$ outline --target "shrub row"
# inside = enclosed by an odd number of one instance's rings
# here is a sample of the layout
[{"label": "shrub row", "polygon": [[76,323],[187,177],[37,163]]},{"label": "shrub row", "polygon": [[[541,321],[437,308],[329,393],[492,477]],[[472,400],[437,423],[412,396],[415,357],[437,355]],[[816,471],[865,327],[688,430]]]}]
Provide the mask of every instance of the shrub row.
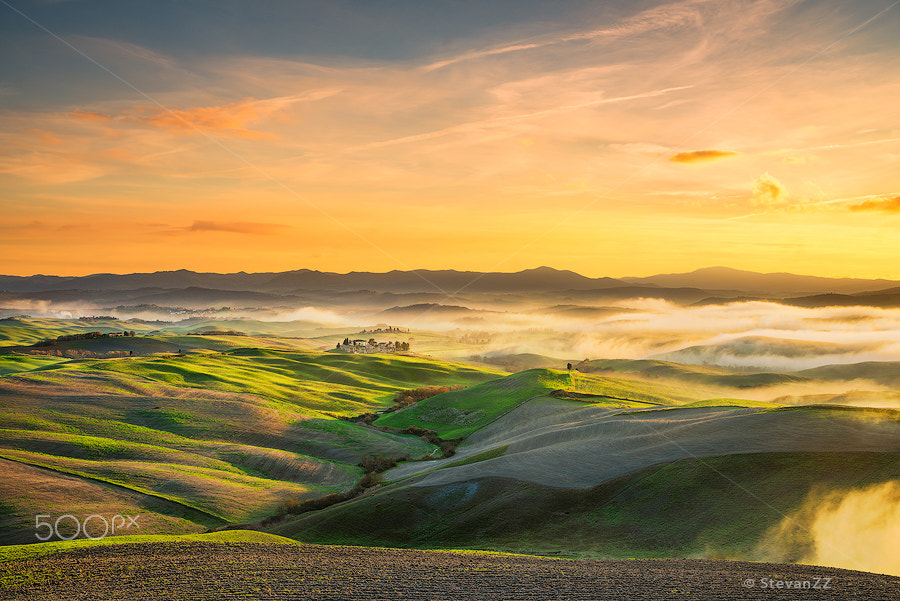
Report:
[{"label": "shrub row", "polygon": [[429,386],[406,390],[398,393],[393,400],[395,404],[385,412],[393,412],[436,395],[448,392],[461,390],[466,387],[458,385],[456,386]]},{"label": "shrub row", "polygon": [[441,458],[445,458],[450,457],[455,454],[456,447],[462,442],[463,438],[445,440],[439,437],[435,430],[418,427],[410,424],[403,432],[404,433],[420,437],[421,439],[440,448],[442,453]]},{"label": "shrub row", "polygon": [[265,526],[282,520],[288,514],[297,515],[311,511],[317,511],[351,499],[361,494],[366,490],[380,484],[383,479],[381,473],[394,467],[401,462],[409,460],[409,456],[399,457],[393,457],[377,454],[373,456],[366,454],[363,459],[358,465],[364,469],[364,476],[352,489],[341,493],[332,493],[318,498],[301,501],[297,499],[289,499],[279,506],[275,515],[263,520],[261,524]]}]

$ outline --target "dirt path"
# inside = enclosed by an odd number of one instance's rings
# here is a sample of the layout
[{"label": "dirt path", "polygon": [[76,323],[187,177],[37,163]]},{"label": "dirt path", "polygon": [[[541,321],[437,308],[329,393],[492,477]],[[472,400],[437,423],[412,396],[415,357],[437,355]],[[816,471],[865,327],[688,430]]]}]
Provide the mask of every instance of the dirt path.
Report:
[{"label": "dirt path", "polygon": [[[89,548],[34,559],[0,563],[0,598],[31,600],[62,599],[195,600],[199,599],[438,600],[618,600],[707,599],[711,600],[836,599],[900,600],[900,578],[822,567],[701,560],[569,560],[503,555],[307,545],[202,543],[128,544]],[[795,581],[808,582],[806,590],[794,590]]]}]

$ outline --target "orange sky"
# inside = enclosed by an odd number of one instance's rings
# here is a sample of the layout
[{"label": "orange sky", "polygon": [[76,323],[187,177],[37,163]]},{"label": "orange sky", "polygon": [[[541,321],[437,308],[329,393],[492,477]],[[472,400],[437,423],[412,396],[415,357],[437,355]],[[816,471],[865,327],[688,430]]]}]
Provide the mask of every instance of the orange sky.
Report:
[{"label": "orange sky", "polygon": [[[55,18],[68,4],[19,3],[20,15],[3,6],[7,43],[0,87],[0,257],[0,273],[17,275],[152,271],[184,268],[202,271],[461,269],[508,272],[545,264],[594,276],[646,275],[720,265],[754,270],[900,279],[900,78],[900,8],[891,2],[689,1],[666,3],[572,3],[552,19],[529,3],[507,23],[502,14],[476,28],[470,15],[451,15],[433,40],[415,29],[439,26],[414,12],[401,23],[406,34],[389,29],[404,14],[364,15],[358,3],[344,2],[340,18],[323,14],[318,25],[352,41],[353,27],[363,39],[356,45],[294,49],[286,39],[276,49],[227,31],[241,24],[216,13],[202,31],[202,49],[190,49],[186,25],[167,37],[133,28]],[[311,17],[274,10],[254,17],[257,30],[297,18],[298,28]]]}]

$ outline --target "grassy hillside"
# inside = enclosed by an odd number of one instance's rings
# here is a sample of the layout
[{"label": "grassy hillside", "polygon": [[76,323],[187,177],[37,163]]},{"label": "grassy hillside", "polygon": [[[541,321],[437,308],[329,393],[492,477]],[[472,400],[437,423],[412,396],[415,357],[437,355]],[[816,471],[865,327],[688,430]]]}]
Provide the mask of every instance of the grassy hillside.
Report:
[{"label": "grassy hillside", "polygon": [[0,377],[12,374],[20,373],[55,365],[69,360],[68,359],[57,357],[22,355],[0,355]]},{"label": "grassy hillside", "polygon": [[399,355],[356,355],[282,351],[273,349],[243,348],[225,354],[204,354],[181,357],[162,357],[139,361],[97,362],[80,366],[80,370],[112,372],[138,376],[143,379],[177,386],[253,394],[336,415],[355,415],[372,409],[390,405],[389,399],[396,390],[428,385],[466,385],[495,377],[498,372],[446,362]]},{"label": "grassy hillside", "polygon": [[168,333],[181,334],[216,331],[220,332],[239,331],[253,337],[269,336],[274,337],[309,337],[322,335],[329,330],[320,324],[309,321],[263,321],[251,319],[209,319],[196,318],[174,322],[169,325],[162,325],[161,329]]},{"label": "grassy hillside", "polygon": [[509,372],[515,372],[538,368],[559,368],[566,365],[567,361],[561,359],[533,353],[512,353],[508,354],[498,353],[492,353],[478,357],[473,357],[473,359],[477,359],[486,364],[495,365]]},{"label": "grassy hillside", "polygon": [[148,332],[156,328],[143,324],[123,321],[115,319],[90,321],[74,319],[38,318],[8,318],[0,320],[0,347],[7,346],[30,345],[48,338],[55,338],[61,335],[65,335],[98,331],[105,333],[129,331],[140,333]]},{"label": "grassy hillside", "polygon": [[[881,364],[803,374],[748,374],[655,361],[591,361],[584,372],[536,368],[509,375],[493,367],[468,365],[417,355],[356,355],[308,350],[316,346],[331,348],[343,334],[324,330],[314,339],[278,338],[277,333],[301,334],[311,325],[192,320],[168,331],[133,338],[72,341],[70,351],[115,350],[129,343],[136,356],[113,359],[44,357],[0,353],[0,544],[34,542],[36,516],[139,515],[139,536],[188,534],[269,517],[288,499],[304,500],[351,489],[364,474],[358,465],[365,455],[423,458],[437,449],[417,436],[395,433],[412,426],[434,430],[444,439],[463,439],[454,458],[405,462],[382,475],[383,483],[352,500],[273,525],[273,533],[316,542],[422,547],[491,549],[604,557],[737,554],[748,557],[765,531],[816,487],[849,487],[900,478],[900,421],[896,412],[827,407],[782,408],[776,404],[742,400],[731,388],[822,382],[860,373],[887,383],[892,371]],[[100,329],[96,323],[67,320],[8,320],[0,329],[17,342],[67,332],[66,328]],[[342,419],[389,408],[397,392],[422,386],[467,386],[380,416],[372,427]],[[380,338],[421,338],[421,344],[452,353],[465,347],[444,335],[414,333]],[[250,336],[232,335],[241,326]]]},{"label": "grassy hillside", "polygon": [[618,359],[614,360],[594,360],[580,363],[576,366],[582,372],[613,375],[621,377],[633,377],[685,383],[694,386],[713,388],[718,387],[741,388],[751,388],[805,382],[816,376],[811,375],[772,373],[743,373],[725,368],[703,365],[691,365],[658,360],[635,360]]},{"label": "grassy hillside", "polygon": [[[555,487],[584,488],[654,465],[686,458],[746,453],[788,452],[900,452],[900,411],[858,409],[829,406],[783,410],[772,404],[719,399],[681,406],[635,408],[536,396],[469,436],[453,458],[401,464],[384,475],[391,482],[411,481],[420,486],[450,485],[485,478],[505,478]],[[464,460],[479,458],[470,464]]]},{"label": "grassy hillside", "polygon": [[651,466],[586,489],[563,489],[507,479],[487,477],[443,486],[406,486],[389,488],[357,500],[276,525],[270,532],[308,542],[425,548],[475,548],[527,553],[593,557],[735,556],[753,558],[765,533],[798,507],[810,492],[818,489],[853,488],[900,478],[900,455],[880,453],[765,453],[689,459]]},{"label": "grassy hillside", "polygon": [[389,406],[395,392],[425,384],[471,384],[496,377],[493,371],[416,357],[343,355],[243,348],[230,354],[212,353],[104,360],[76,360],[0,378],[0,457],[6,473],[17,476],[0,480],[4,504],[0,509],[0,542],[33,541],[35,512],[84,516],[100,512],[141,514],[151,533],[194,532],[231,522],[243,522],[267,517],[287,498],[310,498],[348,489],[363,475],[357,464],[366,453],[419,457],[436,448],[415,437],[385,433],[335,418]]},{"label": "grassy hillside", "polygon": [[29,544],[0,546],[0,563],[30,559],[78,549],[111,545],[143,543],[155,543],[166,542],[173,543],[196,542],[243,543],[283,544],[298,545],[294,540],[262,532],[245,530],[227,530],[218,532],[178,535],[132,535],[110,536],[95,540],[83,539],[68,541],[56,541],[39,544]]},{"label": "grassy hillside", "polygon": [[877,362],[873,361],[853,364],[839,365],[828,365],[799,372],[802,376],[827,380],[853,380],[857,379],[870,380],[889,387],[900,389],[900,362]]},{"label": "grassy hillside", "polygon": [[553,391],[567,391],[569,398],[578,399],[590,404],[599,404],[617,407],[634,406],[673,405],[706,398],[715,394],[688,388],[600,376],[560,370],[532,369],[463,390],[444,393],[377,419],[374,425],[402,429],[411,425],[434,430],[443,438],[461,438],[469,435],[530,399],[549,396]]}]

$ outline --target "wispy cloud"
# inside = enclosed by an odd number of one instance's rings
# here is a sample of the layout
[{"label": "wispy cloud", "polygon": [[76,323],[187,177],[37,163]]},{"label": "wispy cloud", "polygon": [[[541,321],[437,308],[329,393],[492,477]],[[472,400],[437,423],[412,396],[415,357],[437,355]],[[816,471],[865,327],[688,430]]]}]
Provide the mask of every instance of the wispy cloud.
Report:
[{"label": "wispy cloud", "polygon": [[184,228],[184,231],[191,232],[223,232],[254,235],[269,235],[287,229],[287,226],[280,224],[245,222],[227,222],[217,221],[199,220],[194,222],[191,226]]},{"label": "wispy cloud", "polygon": [[526,113],[502,116],[471,122],[456,125],[438,130],[376,142],[357,147],[350,150],[365,150],[412,142],[422,141],[454,134],[463,133],[520,122],[602,105],[655,97],[682,90],[691,89],[691,85],[661,89],[632,95],[597,99],[580,103],[555,107]]},{"label": "wispy cloud", "polygon": [[425,71],[437,70],[457,63],[510,53],[531,50],[574,42],[590,41],[603,38],[614,39],[659,30],[672,29],[689,25],[701,25],[703,20],[698,7],[704,4],[710,4],[713,0],[690,0],[656,7],[643,11],[612,26],[527,40],[521,40],[498,46],[466,52],[455,56],[433,62],[423,67]]},{"label": "wispy cloud", "polygon": [[737,156],[739,153],[732,151],[727,151],[711,149],[707,150],[701,150],[681,152],[673,155],[668,159],[672,162],[681,163],[690,163],[709,162],[725,158]]},{"label": "wispy cloud", "polygon": [[78,122],[112,124],[119,123],[152,127],[171,132],[192,134],[207,133],[225,134],[254,139],[274,138],[274,134],[248,129],[249,125],[261,121],[289,108],[296,103],[319,100],[338,93],[340,89],[330,88],[315,90],[301,94],[264,99],[249,98],[241,101],[221,105],[201,106],[186,108],[165,108],[161,106],[134,106],[117,113],[109,113],[80,109],[70,112],[69,117]]},{"label": "wispy cloud", "polygon": [[77,109],[68,114],[72,119],[79,122],[96,123],[102,123],[111,122],[115,119],[112,116],[98,112],[79,109]]},{"label": "wispy cloud", "polygon": [[[83,51],[160,102],[138,100],[123,82],[105,76],[80,82],[76,73],[41,71],[38,103],[21,102],[21,89],[0,117],[0,175],[6,188],[4,208],[26,220],[57,213],[69,221],[92,222],[114,213],[124,220],[167,213],[169,225],[157,235],[177,236],[178,245],[199,249],[218,236],[236,257],[285,257],[285,249],[328,257],[316,266],[333,269],[394,268],[395,264],[331,242],[341,238],[304,214],[286,188],[320,203],[336,219],[376,235],[401,214],[406,231],[419,232],[424,244],[398,243],[390,252],[414,264],[450,266],[438,247],[454,246],[453,267],[490,268],[573,210],[589,206],[562,228],[573,245],[538,243],[518,255],[526,266],[540,250],[563,265],[597,274],[597,254],[615,254],[625,238],[636,250],[616,262],[619,273],[677,269],[674,263],[743,262],[743,268],[780,266],[782,252],[765,247],[772,240],[794,240],[810,231],[803,253],[790,254],[830,273],[896,273],[896,240],[882,241],[865,229],[893,210],[899,129],[896,105],[900,83],[891,71],[898,49],[879,43],[900,16],[896,10],[848,38],[839,37],[878,12],[877,0],[844,6],[840,1],[748,0],[652,0],[643,4],[560,2],[557,19],[523,5],[515,25],[462,28],[448,20],[442,39],[420,40],[415,54],[329,54],[326,46],[299,55],[271,54],[236,37],[229,53],[184,53],[185,41],[159,36],[149,50],[129,43],[152,39],[94,27],[90,32],[123,42],[69,36]],[[283,219],[298,234],[290,245],[264,239]],[[704,227],[709,220],[739,219],[742,212],[761,216],[721,228]],[[691,235],[691,251],[670,253],[674,239]],[[497,218],[510,225],[500,234],[477,229]],[[67,255],[58,237],[48,237],[47,254]],[[20,61],[19,69],[44,67],[38,47],[33,62]],[[673,221],[697,228],[669,233]],[[600,229],[620,233],[596,239],[590,232]],[[100,251],[83,262],[95,270]],[[736,235],[744,240],[741,254],[734,250]],[[273,187],[262,171],[284,184]],[[795,218],[810,228],[797,232]]]},{"label": "wispy cloud", "polygon": [[70,115],[75,121],[105,123],[111,124],[117,122],[147,126],[180,133],[213,133],[226,134],[255,139],[275,137],[271,134],[248,129],[247,126],[286,108],[295,103],[310,98],[305,95],[258,100],[250,99],[219,106],[205,106],[182,109],[174,108],[166,109],[155,106],[138,106],[127,109],[118,114],[107,114],[95,111],[79,110],[73,111]]}]

